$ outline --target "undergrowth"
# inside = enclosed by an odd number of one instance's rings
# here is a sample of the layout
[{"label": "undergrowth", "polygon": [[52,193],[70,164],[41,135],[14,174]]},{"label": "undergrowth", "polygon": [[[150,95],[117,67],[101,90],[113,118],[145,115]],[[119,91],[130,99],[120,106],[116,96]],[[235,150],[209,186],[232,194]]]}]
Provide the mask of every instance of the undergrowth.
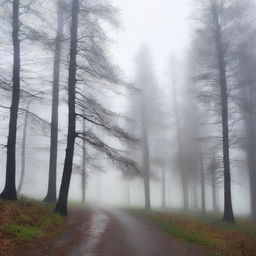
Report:
[{"label": "undergrowth", "polygon": [[33,245],[38,246],[42,242],[48,239],[55,237],[66,229],[66,222],[64,218],[56,214],[53,214],[53,205],[43,203],[33,200],[23,198],[15,202],[0,200],[0,256],[23,255],[27,255],[25,251]]},{"label": "undergrowth", "polygon": [[210,249],[213,256],[256,256],[256,223],[250,221],[245,219],[237,220],[237,225],[226,223],[211,217],[189,216],[176,214],[156,212],[134,211],[134,213],[142,215],[142,216],[150,219],[169,234],[173,236],[178,237],[189,242],[195,243]]}]

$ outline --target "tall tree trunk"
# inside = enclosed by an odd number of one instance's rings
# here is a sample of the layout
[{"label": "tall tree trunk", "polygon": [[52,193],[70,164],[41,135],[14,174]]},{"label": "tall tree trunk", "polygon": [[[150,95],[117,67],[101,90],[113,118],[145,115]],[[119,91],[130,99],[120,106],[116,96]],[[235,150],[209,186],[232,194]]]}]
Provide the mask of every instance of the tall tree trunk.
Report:
[{"label": "tall tree trunk", "polygon": [[216,181],[216,170],[212,170],[212,198],[213,212],[216,213],[218,212],[217,194]]},{"label": "tall tree trunk", "polygon": [[21,191],[24,181],[25,174],[26,162],[26,147],[27,135],[28,119],[28,115],[29,107],[30,103],[28,101],[25,114],[24,123],[22,139],[22,144],[21,161],[21,173],[18,187],[17,192],[19,196],[21,192]]},{"label": "tall tree trunk", "polygon": [[74,151],[74,147],[76,135],[76,123],[75,102],[76,80],[77,56],[77,41],[78,27],[79,5],[79,0],[73,0],[72,3],[71,41],[70,52],[68,89],[68,106],[69,110],[68,121],[68,132],[66,153],[63,174],[62,179],[59,196],[55,211],[56,212],[62,215],[67,215],[67,205],[68,195],[70,183],[72,172]]},{"label": "tall tree trunk", "polygon": [[142,88],[141,108],[141,112],[142,130],[142,139],[143,167],[143,173],[144,189],[145,205],[145,209],[147,210],[151,210],[150,193],[150,161],[149,150],[148,129],[148,120],[149,120],[147,104],[148,104],[145,97],[146,97],[146,88],[144,84]]},{"label": "tall tree trunk", "polygon": [[205,192],[205,177],[204,166],[201,150],[200,148],[200,160],[199,158],[200,162],[200,174],[201,190],[201,214],[204,215],[206,214],[206,209]]},{"label": "tall tree trunk", "polygon": [[146,123],[144,119],[142,126],[143,126],[143,165],[144,179],[144,183],[145,201],[145,208],[146,210],[150,210],[151,209],[150,194],[150,167],[149,152],[148,135],[148,131]]},{"label": "tall tree trunk", "polygon": [[83,132],[84,136],[82,150],[82,203],[85,203],[86,184],[86,145],[85,136],[86,130],[85,119],[83,119]]},{"label": "tall tree trunk", "polygon": [[224,58],[224,54],[222,38],[222,33],[219,20],[217,8],[216,4],[212,2],[212,12],[215,29],[215,39],[217,55],[218,60],[218,64],[220,83],[221,100],[222,116],[223,153],[224,173],[224,213],[223,220],[231,223],[235,222],[232,205],[231,184],[230,160],[229,145],[229,122],[228,99],[227,86],[226,71],[226,67]]},{"label": "tall tree trunk", "polygon": [[176,126],[178,142],[178,150],[179,166],[181,170],[182,192],[183,190],[183,207],[186,211],[189,207],[189,196],[187,183],[186,176],[186,172],[184,167],[183,158],[183,152],[181,134],[180,121],[178,105],[177,98],[176,84],[176,80],[174,70],[173,73],[173,94],[174,106],[174,110],[176,122]]},{"label": "tall tree trunk", "polygon": [[199,209],[198,204],[198,199],[197,186],[197,182],[195,181],[193,181],[193,189],[192,187],[193,191],[192,191],[194,198],[194,209],[197,210]]},{"label": "tall tree trunk", "polygon": [[13,80],[12,97],[12,101],[10,111],[9,132],[8,136],[7,151],[6,177],[5,187],[1,195],[1,199],[13,200],[17,200],[16,186],[15,182],[16,170],[16,146],[17,126],[18,112],[20,97],[20,43],[19,38],[20,24],[19,20],[20,2],[19,0],[13,0],[13,15],[12,19],[13,25],[13,31],[12,35],[13,45],[14,50],[13,53]]},{"label": "tall tree trunk", "polygon": [[163,166],[162,171],[162,209],[166,209],[166,176],[165,169]]},{"label": "tall tree trunk", "polygon": [[64,23],[63,19],[62,0],[59,0],[57,4],[57,33],[55,41],[54,63],[53,70],[53,79],[52,98],[52,102],[51,125],[51,129],[50,152],[49,170],[48,185],[48,191],[46,196],[44,200],[46,202],[57,202],[56,191],[56,186],[57,166],[57,162],[58,140],[58,118],[59,96],[59,85],[60,75],[61,57],[61,53],[63,33],[63,23]]}]

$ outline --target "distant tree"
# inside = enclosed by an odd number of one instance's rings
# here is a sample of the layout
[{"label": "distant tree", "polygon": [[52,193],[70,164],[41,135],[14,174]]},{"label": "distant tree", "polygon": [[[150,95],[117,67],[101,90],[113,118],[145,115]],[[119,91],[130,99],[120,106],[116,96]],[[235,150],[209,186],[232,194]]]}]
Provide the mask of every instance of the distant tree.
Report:
[{"label": "distant tree", "polygon": [[177,84],[176,63],[177,65],[176,60],[172,56],[171,62],[172,66],[171,67],[171,77],[173,101],[173,107],[175,119],[177,137],[178,149],[178,167],[180,168],[181,176],[183,199],[183,207],[186,211],[189,207],[189,198],[188,183],[187,170],[185,170],[185,161],[183,145],[182,138],[181,121],[179,103],[178,104],[177,87],[176,89]]},{"label": "distant tree", "polygon": [[52,99],[51,127],[50,155],[49,169],[48,190],[47,194],[44,200],[46,202],[56,202],[57,199],[56,194],[56,187],[57,165],[58,139],[58,119],[59,97],[60,76],[61,62],[61,54],[63,37],[64,19],[64,15],[63,2],[62,0],[58,0],[56,4],[57,14],[57,30],[56,34],[54,55],[53,76]]},{"label": "distant tree", "polygon": [[216,173],[219,168],[219,165],[215,157],[215,155],[212,160],[210,162],[208,169],[210,172],[211,181],[212,191],[212,198],[213,212],[216,213],[219,211],[218,206],[217,189],[217,177]]},{"label": "distant tree", "polygon": [[20,178],[17,190],[18,195],[20,195],[21,191],[24,181],[26,165],[26,150],[27,136],[29,112],[30,102],[28,101],[25,112],[24,117],[24,121],[22,137],[22,141],[21,158],[21,171]]},{"label": "distant tree", "polygon": [[149,152],[155,153],[154,146],[155,141],[154,134],[155,136],[156,127],[159,125],[156,120],[157,115],[158,111],[158,99],[157,84],[156,79],[153,68],[153,65],[149,48],[146,46],[142,46],[137,56],[136,61],[136,71],[137,73],[135,83],[138,93],[137,97],[135,97],[134,105],[133,107],[134,109],[133,113],[137,116],[132,117],[137,121],[136,126],[140,127],[140,130],[137,131],[137,135],[141,140],[142,159],[140,164],[141,166],[143,176],[144,184],[145,207],[148,211],[151,209],[150,196],[150,176],[152,171],[151,168],[153,158],[153,154],[151,157]]}]

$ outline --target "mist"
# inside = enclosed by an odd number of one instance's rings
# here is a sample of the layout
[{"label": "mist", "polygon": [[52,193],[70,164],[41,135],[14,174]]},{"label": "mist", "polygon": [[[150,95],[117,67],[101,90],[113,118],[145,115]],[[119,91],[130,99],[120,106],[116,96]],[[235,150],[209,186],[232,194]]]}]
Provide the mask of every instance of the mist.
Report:
[{"label": "mist", "polygon": [[[96,248],[105,232],[123,226],[131,238],[136,229],[145,229],[138,222],[142,215],[158,223],[161,219],[167,223],[172,219],[179,226],[179,213],[185,223],[192,217],[201,224],[200,219],[211,222],[222,221],[231,225],[240,225],[240,219],[254,224],[256,217],[256,125],[255,112],[256,76],[254,71],[256,64],[256,35],[255,31],[256,5],[255,0],[207,0],[203,1],[185,0],[176,1],[164,0],[141,0],[137,1],[111,0],[84,1],[80,0],[7,0],[2,0],[0,14],[0,89],[1,93],[0,114],[0,192],[0,203],[32,200],[51,207],[51,212],[75,221],[84,221],[82,214],[89,216],[86,220],[93,231],[102,226],[89,247],[77,246],[77,251],[66,255],[80,255]],[[135,252],[152,253],[147,246],[137,248],[129,239]],[[255,255],[255,250],[246,243],[247,253],[233,255]],[[107,255],[134,255],[111,250]],[[167,248],[158,255],[173,255]],[[200,252],[196,255],[208,255]]]}]

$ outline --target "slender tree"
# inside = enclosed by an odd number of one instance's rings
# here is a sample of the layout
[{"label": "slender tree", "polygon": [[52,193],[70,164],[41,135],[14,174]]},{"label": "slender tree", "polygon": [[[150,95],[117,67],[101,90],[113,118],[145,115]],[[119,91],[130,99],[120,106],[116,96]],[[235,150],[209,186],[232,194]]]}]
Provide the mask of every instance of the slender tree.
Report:
[{"label": "slender tree", "polygon": [[206,213],[206,208],[205,191],[205,175],[204,164],[201,149],[199,153],[200,169],[200,176],[201,192],[201,211],[202,215],[205,215]]},{"label": "slender tree", "polygon": [[[86,141],[87,140],[83,139],[82,152],[82,203],[85,203],[86,187]],[[83,119],[83,134],[86,134],[86,126],[85,119]]]},{"label": "slender tree", "polygon": [[61,58],[61,54],[63,35],[64,20],[63,17],[63,10],[62,6],[63,2],[62,0],[58,0],[57,5],[57,33],[55,41],[54,59],[53,72],[53,76],[52,99],[52,103],[51,124],[51,128],[50,151],[49,173],[48,186],[48,191],[46,196],[44,200],[46,202],[56,202],[57,199],[56,194],[56,186],[57,164],[58,140],[58,119],[59,97],[59,92],[60,74]]},{"label": "slender tree", "polygon": [[[151,209],[150,196],[150,167],[149,148],[148,136],[147,117],[147,113],[145,109],[145,101],[142,100],[142,129],[143,157],[143,170],[144,184],[145,202],[145,206],[146,210],[150,210]],[[143,99],[145,98],[142,95]]]},{"label": "slender tree", "polygon": [[71,33],[71,38],[70,55],[69,68],[68,91],[68,106],[69,110],[68,121],[68,132],[66,154],[65,159],[64,168],[60,190],[59,197],[56,207],[55,212],[59,213],[62,215],[67,215],[67,202],[70,182],[71,178],[73,161],[75,140],[76,136],[76,114],[75,110],[76,88],[76,82],[77,54],[77,41],[78,27],[79,5],[79,0],[72,0],[72,10]]},{"label": "slender tree", "polygon": [[[224,195],[224,213],[223,220],[233,223],[235,221],[232,207],[231,186],[231,170],[230,165],[231,161],[230,146],[238,143],[234,139],[234,134],[233,128],[239,114],[237,109],[233,100],[235,98],[238,81],[237,76],[239,70],[237,69],[239,56],[238,51],[248,35],[248,30],[250,30],[252,20],[248,11],[248,6],[250,6],[250,0],[243,2],[236,0],[232,1],[228,0],[210,0],[206,1],[198,1],[200,7],[196,22],[197,26],[193,44],[193,50],[194,60],[192,68],[197,87],[197,96],[203,110],[208,116],[208,127],[212,130],[209,139],[214,138],[220,140],[222,149],[217,148],[217,153],[222,155],[223,163]],[[212,128],[216,128],[220,125],[222,133],[218,133],[217,129],[213,130]],[[240,36],[242,32],[244,36]]]},{"label": "slender tree", "polygon": [[166,174],[165,167],[163,167],[162,170],[162,209],[166,209]]},{"label": "slender tree", "polygon": [[146,211],[151,209],[150,194],[150,185],[151,163],[152,157],[150,157],[150,152],[153,148],[149,141],[152,141],[152,136],[154,128],[155,122],[155,115],[157,106],[157,102],[155,96],[157,95],[156,80],[154,74],[150,52],[147,46],[143,46],[139,52],[137,59],[137,74],[136,83],[137,87],[140,91],[137,104],[140,114],[137,122],[141,125],[141,129],[140,133],[142,150],[142,169],[144,185],[145,207]]},{"label": "slender tree", "polygon": [[1,194],[1,198],[11,200],[17,200],[16,186],[15,182],[16,178],[16,147],[17,125],[18,113],[20,97],[20,38],[19,40],[20,22],[19,18],[20,12],[20,0],[13,0],[13,14],[12,21],[13,31],[12,35],[13,45],[13,78],[12,99],[10,111],[9,130],[7,148],[7,155],[6,176],[6,180],[4,189]]},{"label": "slender tree", "polygon": [[182,140],[181,128],[180,119],[179,108],[177,99],[176,78],[174,62],[174,59],[172,59],[172,81],[173,101],[173,105],[175,118],[176,126],[177,137],[178,145],[178,157],[179,167],[181,170],[182,191],[183,193],[183,206],[184,210],[189,208],[189,203],[188,186],[185,168],[184,163],[184,156]]},{"label": "slender tree", "polygon": [[223,150],[224,177],[224,213],[223,220],[234,223],[235,220],[233,212],[231,194],[231,184],[230,163],[229,140],[229,117],[228,102],[227,81],[227,77],[225,59],[223,45],[223,39],[220,21],[218,11],[218,7],[216,3],[212,1],[211,3],[212,15],[214,30],[214,36],[217,56],[218,64],[219,77],[221,101],[221,106],[222,128]]},{"label": "slender tree", "polygon": [[30,102],[28,101],[25,113],[24,122],[22,138],[22,142],[21,163],[21,171],[20,178],[17,190],[18,195],[20,195],[21,191],[24,181],[25,174],[26,162],[26,148],[27,138],[28,120],[29,114]]}]

